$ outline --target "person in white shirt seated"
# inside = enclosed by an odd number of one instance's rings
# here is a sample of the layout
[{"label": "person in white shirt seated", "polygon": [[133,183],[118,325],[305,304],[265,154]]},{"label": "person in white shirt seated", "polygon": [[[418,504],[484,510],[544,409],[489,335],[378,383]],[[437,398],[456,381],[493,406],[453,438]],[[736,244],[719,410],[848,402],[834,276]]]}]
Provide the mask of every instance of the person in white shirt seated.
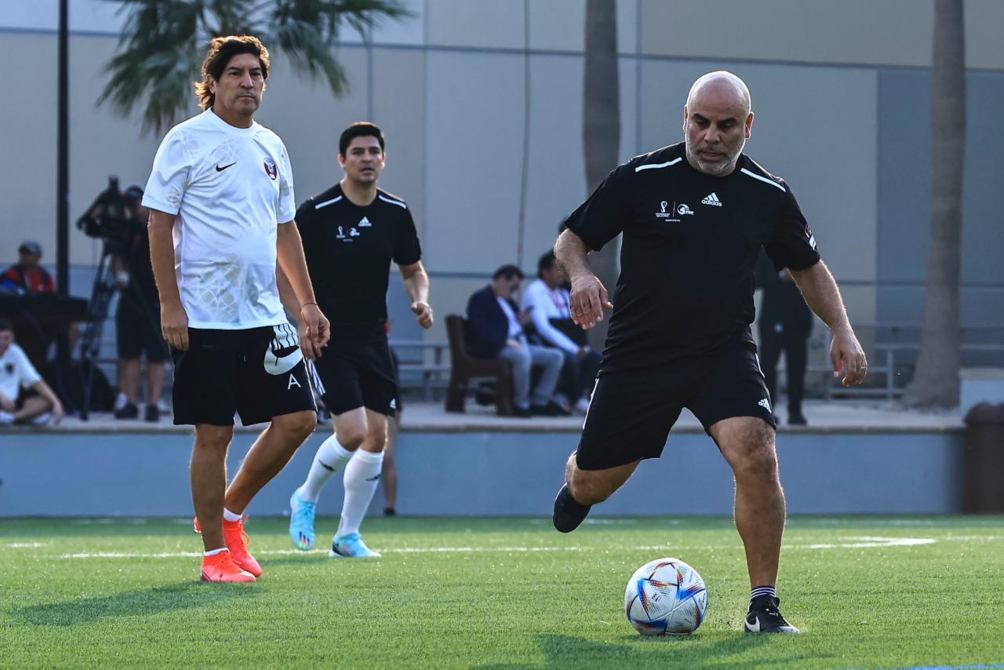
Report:
[{"label": "person in white shirt seated", "polygon": [[[468,301],[466,335],[468,352],[475,358],[501,358],[511,362],[514,388],[514,412],[517,417],[528,417],[532,415],[556,416],[568,414],[554,399],[555,388],[559,379],[563,360],[557,351],[528,342],[523,326],[529,323],[529,315],[524,311],[520,311],[514,298],[524,274],[515,265],[504,265],[494,272],[490,284],[475,292]],[[538,368],[540,372],[535,384],[532,384],[531,368]]]},{"label": "person in white shirt seated", "polygon": [[29,423],[36,424],[45,423],[58,424],[64,413],[63,407],[59,399],[37,371],[21,347],[14,343],[14,335],[11,322],[0,317],[0,426],[18,423]]},{"label": "person in white shirt seated", "polygon": [[569,291],[566,284],[566,279],[552,249],[541,256],[538,262],[538,279],[532,282],[523,293],[521,309],[530,313],[532,326],[530,336],[543,346],[559,349],[563,352],[564,360],[556,401],[583,414],[588,407],[589,397],[602,356],[588,346],[585,331],[573,323],[569,308]]}]

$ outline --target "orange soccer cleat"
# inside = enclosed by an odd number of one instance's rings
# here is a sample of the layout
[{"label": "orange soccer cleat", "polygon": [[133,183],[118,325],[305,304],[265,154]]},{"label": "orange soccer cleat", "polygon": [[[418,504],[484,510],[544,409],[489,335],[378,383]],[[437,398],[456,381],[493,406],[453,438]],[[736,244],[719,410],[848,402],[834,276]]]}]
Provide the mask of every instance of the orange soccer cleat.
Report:
[{"label": "orange soccer cleat", "polygon": [[[257,561],[247,550],[247,542],[250,538],[243,528],[243,519],[236,521],[223,521],[223,531],[225,544],[230,551],[232,561],[241,569],[256,577],[260,577],[262,573],[261,567]],[[196,533],[202,533],[197,516],[193,520],[193,528]]]},{"label": "orange soccer cleat", "polygon": [[234,561],[230,551],[224,551],[210,556],[203,556],[201,572],[201,580],[207,582],[256,582],[254,575],[240,568]]},{"label": "orange soccer cleat", "polygon": [[251,538],[244,532],[243,519],[236,521],[223,521],[223,532],[225,542],[235,564],[255,577],[260,577],[262,573],[261,567],[257,561],[247,550],[247,541]]}]

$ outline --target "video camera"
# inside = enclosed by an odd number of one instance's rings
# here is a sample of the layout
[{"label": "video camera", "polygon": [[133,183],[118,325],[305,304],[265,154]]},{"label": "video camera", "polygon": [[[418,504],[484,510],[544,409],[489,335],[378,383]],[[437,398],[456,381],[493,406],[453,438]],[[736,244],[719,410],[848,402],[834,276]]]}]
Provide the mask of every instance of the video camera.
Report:
[{"label": "video camera", "polygon": [[94,202],[77,222],[77,227],[90,237],[104,240],[112,254],[123,256],[133,231],[138,222],[134,208],[119,188],[119,182],[117,176],[110,176],[107,189],[98,195]]}]

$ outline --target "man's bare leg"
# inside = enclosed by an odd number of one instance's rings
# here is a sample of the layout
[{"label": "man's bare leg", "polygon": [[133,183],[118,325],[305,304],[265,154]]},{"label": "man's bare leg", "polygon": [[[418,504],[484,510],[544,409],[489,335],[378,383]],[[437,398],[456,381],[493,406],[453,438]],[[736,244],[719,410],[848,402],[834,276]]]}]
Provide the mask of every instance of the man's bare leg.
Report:
[{"label": "man's bare leg", "polygon": [[222,528],[224,497],[226,486],[226,459],[227,451],[233,435],[233,427],[198,424],[195,430],[195,438],[190,467],[191,487],[194,506],[206,552],[225,547]]},{"label": "man's bare leg", "polygon": [[588,514],[591,505],[604,501],[626,482],[641,461],[636,461],[615,467],[597,470],[581,470],[577,464],[577,453],[573,452],[566,462],[565,475],[566,483],[559,492],[555,500],[552,520],[557,530],[568,533],[578,527]]}]

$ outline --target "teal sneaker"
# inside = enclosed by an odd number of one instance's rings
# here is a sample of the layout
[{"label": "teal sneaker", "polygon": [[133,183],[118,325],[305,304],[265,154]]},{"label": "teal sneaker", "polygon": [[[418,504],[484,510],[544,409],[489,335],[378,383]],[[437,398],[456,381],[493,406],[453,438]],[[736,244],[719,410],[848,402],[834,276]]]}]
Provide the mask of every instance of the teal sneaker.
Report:
[{"label": "teal sneaker", "polygon": [[381,554],[368,548],[361,538],[358,532],[335,537],[332,543],[332,547],[329,557],[364,558],[379,558]]},{"label": "teal sneaker", "polygon": [[311,551],[315,545],[315,539],[314,524],[316,503],[299,498],[297,489],[290,498],[290,507],[291,511],[290,518],[289,534],[294,547],[303,551]]}]

